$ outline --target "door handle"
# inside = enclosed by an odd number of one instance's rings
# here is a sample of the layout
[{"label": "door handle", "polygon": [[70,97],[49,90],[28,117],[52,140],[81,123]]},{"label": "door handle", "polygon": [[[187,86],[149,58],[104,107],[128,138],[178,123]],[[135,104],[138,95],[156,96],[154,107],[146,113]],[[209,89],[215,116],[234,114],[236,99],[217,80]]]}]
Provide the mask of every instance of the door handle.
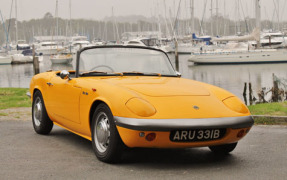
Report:
[{"label": "door handle", "polygon": [[53,84],[49,82],[47,82],[48,87],[49,86],[53,86]]}]

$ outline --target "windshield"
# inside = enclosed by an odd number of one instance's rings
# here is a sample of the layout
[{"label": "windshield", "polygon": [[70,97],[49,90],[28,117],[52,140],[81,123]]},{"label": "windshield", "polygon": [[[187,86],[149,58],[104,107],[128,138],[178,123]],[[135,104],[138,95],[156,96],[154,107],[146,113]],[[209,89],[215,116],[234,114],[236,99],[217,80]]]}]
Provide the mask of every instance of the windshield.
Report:
[{"label": "windshield", "polygon": [[131,74],[135,73],[138,75],[153,74],[157,74],[171,76],[176,76],[176,73],[173,68],[167,56],[163,52],[155,50],[150,49],[125,47],[96,48],[84,50],[80,55],[79,70],[79,74],[87,72],[95,71],[109,73],[122,73],[131,75]]}]

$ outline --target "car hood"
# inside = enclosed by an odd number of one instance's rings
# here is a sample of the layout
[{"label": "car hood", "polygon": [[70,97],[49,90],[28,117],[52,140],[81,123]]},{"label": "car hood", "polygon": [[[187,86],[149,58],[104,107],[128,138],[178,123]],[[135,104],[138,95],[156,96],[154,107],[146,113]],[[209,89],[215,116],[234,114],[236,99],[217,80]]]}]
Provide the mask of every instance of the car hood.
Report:
[{"label": "car hood", "polygon": [[107,82],[110,83],[129,89],[147,96],[159,97],[176,96],[209,96],[210,94],[208,90],[198,82],[181,78],[165,77],[122,77],[124,78],[119,78],[107,79]]},{"label": "car hood", "polygon": [[[139,115],[134,113],[127,109],[126,103],[133,98],[136,104],[135,109],[142,107],[141,105],[145,104],[138,103],[135,97],[145,101],[156,109],[156,114],[152,115],[151,118],[158,119],[171,119],[194,118],[207,118],[228,117],[232,117],[245,115],[249,115],[249,113],[239,113],[231,109],[224,104],[223,100],[229,97],[233,97],[234,95],[222,89],[203,83],[187,79],[174,77],[162,77],[140,76],[109,76],[105,77],[85,77],[85,84],[88,84],[90,87],[98,89],[96,95],[100,97],[99,99],[105,101],[105,96],[109,98],[108,104],[114,109],[114,116],[123,117],[128,117],[143,118]],[[96,80],[98,86],[93,86]],[[134,104],[131,100],[131,108]]]}]

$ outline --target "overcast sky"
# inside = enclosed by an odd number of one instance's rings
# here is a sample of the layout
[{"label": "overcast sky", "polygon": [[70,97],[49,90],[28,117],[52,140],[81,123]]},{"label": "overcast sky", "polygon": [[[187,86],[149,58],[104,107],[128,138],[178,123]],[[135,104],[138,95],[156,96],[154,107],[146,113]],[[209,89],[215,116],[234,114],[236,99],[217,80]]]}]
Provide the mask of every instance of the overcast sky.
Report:
[{"label": "overcast sky", "polygon": [[[114,16],[137,15],[143,15],[147,17],[160,14],[164,15],[164,4],[166,4],[167,14],[169,18],[169,10],[173,13],[176,12],[180,0],[71,0],[72,4],[72,8],[71,10],[73,19],[78,18],[100,20],[107,16],[112,16],[112,6],[114,9]],[[42,18],[46,12],[50,12],[55,16],[56,0],[17,0],[18,4],[18,21]],[[224,1],[225,3],[225,14],[233,19],[238,16],[236,14],[236,4],[240,1],[240,16],[243,20],[243,10],[245,16],[254,17],[254,0],[218,0],[219,7],[218,7],[220,14],[224,14]],[[277,21],[277,11],[274,10],[274,3],[279,2],[279,12],[280,20],[287,20],[287,11],[285,11],[287,5],[286,0],[261,0],[261,7],[262,19],[267,19]],[[69,0],[58,0],[58,13],[61,18],[69,18]],[[4,18],[9,19],[11,4],[12,0],[0,0],[0,9]],[[195,4],[195,16],[201,18],[202,18],[204,10],[204,3],[206,0],[194,0]],[[189,2],[192,0],[181,0],[181,17],[189,17]],[[211,12],[210,13],[211,6],[211,0],[207,0],[207,9],[206,7],[205,17],[209,19]],[[216,0],[213,0],[213,13],[215,13]],[[13,6],[12,18],[15,17],[15,9]]]}]

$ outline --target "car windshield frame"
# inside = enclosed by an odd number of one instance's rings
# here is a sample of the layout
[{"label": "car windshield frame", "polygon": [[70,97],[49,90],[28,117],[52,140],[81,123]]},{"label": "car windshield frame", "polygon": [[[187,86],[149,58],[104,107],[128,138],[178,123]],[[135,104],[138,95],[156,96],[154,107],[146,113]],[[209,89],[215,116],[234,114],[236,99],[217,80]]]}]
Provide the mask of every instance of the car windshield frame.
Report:
[{"label": "car windshield frame", "polygon": [[[161,53],[166,57],[171,69],[174,73],[175,74],[166,75],[162,75],[159,73],[154,73],[146,74],[139,72],[135,71],[131,72],[118,72],[110,73],[112,74],[106,73],[97,72],[95,71],[90,73],[94,73],[94,75],[107,76],[120,76],[120,75],[124,76],[128,74],[129,75],[133,75],[138,76],[136,75],[155,76],[163,76],[174,77],[178,77],[177,71],[176,71],[169,58],[167,54],[163,51],[159,49],[148,47],[141,46],[123,45],[110,45],[108,46],[93,46],[85,47],[77,51],[76,58],[76,69],[75,76],[76,78],[81,77],[82,77],[80,71],[80,59],[81,53],[88,50],[95,49],[115,48],[124,48],[141,49],[145,49],[155,51],[157,51]],[[86,72],[83,74],[87,74]]]}]

